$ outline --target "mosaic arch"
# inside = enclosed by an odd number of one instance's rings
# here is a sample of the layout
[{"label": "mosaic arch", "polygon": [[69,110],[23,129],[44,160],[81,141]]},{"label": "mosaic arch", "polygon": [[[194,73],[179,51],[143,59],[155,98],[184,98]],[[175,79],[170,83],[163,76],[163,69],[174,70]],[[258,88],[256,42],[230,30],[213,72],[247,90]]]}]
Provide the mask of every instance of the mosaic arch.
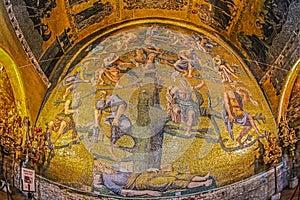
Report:
[{"label": "mosaic arch", "polygon": [[14,109],[18,111],[19,114],[23,116],[27,115],[26,100],[24,88],[22,79],[21,78],[19,70],[17,66],[10,56],[5,50],[0,47],[0,62],[1,84],[1,91],[2,101],[0,101],[3,105],[5,107],[11,107],[10,109],[14,107]]},{"label": "mosaic arch", "polygon": [[43,159],[37,160],[36,170],[42,175],[57,182],[85,191],[103,195],[122,196],[169,196],[190,194],[213,189],[239,181],[254,175],[268,168],[263,161],[264,150],[267,143],[266,135],[277,132],[274,118],[259,87],[243,62],[224,42],[207,33],[161,24],[148,24],[128,27],[94,40],[79,51],[47,100],[40,114],[37,125],[44,128],[45,151]]}]

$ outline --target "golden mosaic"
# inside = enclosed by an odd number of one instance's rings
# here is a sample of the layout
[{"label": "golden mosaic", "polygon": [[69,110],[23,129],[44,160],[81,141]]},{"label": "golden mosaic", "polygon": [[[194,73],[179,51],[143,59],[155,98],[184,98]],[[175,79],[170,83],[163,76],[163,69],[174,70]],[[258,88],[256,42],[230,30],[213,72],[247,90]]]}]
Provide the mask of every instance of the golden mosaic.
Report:
[{"label": "golden mosaic", "polygon": [[129,196],[169,196],[189,194],[213,189],[247,178],[268,168],[263,162],[264,150],[269,134],[276,132],[276,126],[268,104],[255,80],[243,62],[225,43],[209,34],[161,24],[149,24],[129,27],[97,39],[82,48],[69,64],[59,82],[45,103],[36,125],[45,129],[48,134],[48,150],[54,154],[47,160],[47,167],[43,175],[53,180],[79,189],[86,190],[99,194]]}]

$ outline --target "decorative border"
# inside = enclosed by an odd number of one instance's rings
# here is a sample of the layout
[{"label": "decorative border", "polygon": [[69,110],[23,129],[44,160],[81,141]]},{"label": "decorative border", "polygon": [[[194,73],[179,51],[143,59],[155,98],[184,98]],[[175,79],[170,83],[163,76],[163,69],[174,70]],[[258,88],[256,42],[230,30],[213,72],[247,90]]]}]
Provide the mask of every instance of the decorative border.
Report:
[{"label": "decorative border", "polygon": [[[105,18],[111,14],[113,13],[113,9],[114,9],[111,3],[107,1],[108,2],[97,2],[92,5],[94,6],[88,7],[83,11],[76,13],[72,13],[73,20],[75,23],[75,25],[79,32],[92,25],[100,22]],[[96,12],[90,16],[88,16],[86,17],[84,13],[89,12],[92,10],[93,10]]]},{"label": "decorative border", "polygon": [[15,31],[16,35],[20,42],[27,56],[30,60],[35,69],[39,76],[42,80],[45,85],[49,88],[51,84],[41,68],[38,62],[30,48],[27,42],[16,18],[12,8],[12,4],[11,4],[10,0],[4,0],[5,7],[10,21]]},{"label": "decorative border", "polygon": [[177,10],[181,11],[188,5],[188,1],[184,0],[183,0],[179,2],[175,0],[143,0],[140,2],[135,1],[137,0],[123,0],[124,5],[124,9],[128,10],[139,9],[158,9],[173,10]]}]

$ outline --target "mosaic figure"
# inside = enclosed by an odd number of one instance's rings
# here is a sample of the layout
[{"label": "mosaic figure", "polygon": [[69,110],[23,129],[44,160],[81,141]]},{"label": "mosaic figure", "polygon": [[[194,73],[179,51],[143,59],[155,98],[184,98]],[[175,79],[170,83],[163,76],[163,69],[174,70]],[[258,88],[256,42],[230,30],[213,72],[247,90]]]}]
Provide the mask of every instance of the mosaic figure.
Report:
[{"label": "mosaic figure", "polygon": [[174,65],[176,70],[183,72],[183,76],[192,77],[192,73],[195,68],[200,68],[199,62],[198,59],[199,59],[195,53],[193,49],[188,49],[190,50],[183,50],[180,52],[179,53],[179,58]]},{"label": "mosaic figure", "polygon": [[[112,55],[104,59],[104,75],[112,82],[116,84],[119,81],[120,77],[120,69],[118,68],[118,64],[120,64],[119,58],[116,54],[112,54]],[[100,81],[100,85],[105,83],[104,82],[103,79],[101,83]]]},{"label": "mosaic figure", "polygon": [[118,83],[121,77],[121,70],[124,71],[126,71],[127,70],[130,63],[126,63],[122,62],[119,58],[119,56],[114,53],[111,53],[108,57],[104,58],[103,63],[103,69],[102,67],[97,70],[96,73],[96,80],[101,82],[99,82],[100,85],[104,85],[105,81],[103,76],[104,76],[116,86],[119,86]]},{"label": "mosaic figure", "polygon": [[76,86],[77,87],[79,83],[89,83],[92,81],[85,79],[85,75],[86,68],[83,66],[77,66],[76,68],[72,70],[72,74],[68,74],[65,78],[61,86],[67,86],[66,90],[65,88],[65,93],[63,96],[63,100],[65,100],[68,95],[76,90]]},{"label": "mosaic figure", "polygon": [[112,94],[108,95],[105,91],[100,91],[99,94],[99,100],[98,98],[96,103],[95,118],[95,124],[96,126],[100,126],[100,119],[103,112],[104,111],[108,111],[106,110],[110,109],[110,114],[105,118],[104,122],[109,125],[111,126],[111,138],[110,138],[112,143],[115,144],[120,137],[126,134],[129,135],[131,134],[131,128],[132,124],[130,119],[124,115],[127,105],[125,101],[120,98],[117,94]]},{"label": "mosaic figure", "polygon": [[161,196],[165,191],[173,189],[189,189],[201,187],[206,187],[211,186],[213,182],[211,178],[209,173],[204,176],[201,176],[197,174],[186,173],[182,173],[175,171],[171,165],[167,165],[158,170],[153,168],[143,172],[138,173],[128,172],[124,172],[117,170],[113,167],[107,166],[101,163],[99,163],[94,166],[97,168],[97,172],[102,174],[102,181],[105,187],[116,194],[123,196]]},{"label": "mosaic figure", "polygon": [[192,97],[193,92],[192,88],[188,87],[185,83],[184,85],[183,83],[184,87],[180,88],[176,86],[170,86],[167,93],[166,97],[168,102],[167,110],[167,114],[171,117],[172,121],[176,123],[183,123],[185,127],[185,135],[189,137],[192,126],[195,126],[199,121],[199,107]]},{"label": "mosaic figure", "polygon": [[223,60],[221,58],[218,54],[216,57],[214,57],[215,62],[217,66],[217,69],[218,71],[221,76],[221,78],[223,83],[226,82],[233,82],[232,78],[230,77],[233,77],[237,79],[239,78],[234,74],[234,69],[227,63]]},{"label": "mosaic figure", "polygon": [[51,131],[55,131],[56,132],[56,136],[49,145],[50,149],[54,149],[54,146],[61,136],[71,130],[72,130],[72,139],[74,139],[76,138],[78,134],[75,128],[75,124],[73,116],[77,111],[77,109],[80,105],[79,103],[76,107],[72,107],[72,102],[69,98],[68,100],[64,101],[64,107],[62,111],[57,114],[54,120],[47,123],[47,127],[50,134],[51,136]]},{"label": "mosaic figure", "polygon": [[250,113],[243,110],[244,105],[247,101],[249,99],[253,105],[257,106],[258,104],[257,102],[252,99],[252,95],[250,93],[246,88],[242,87],[236,87],[235,84],[228,84],[225,84],[224,100],[224,104],[222,112],[223,116],[223,119],[226,125],[227,130],[230,135],[231,139],[234,140],[233,129],[233,124],[235,124],[243,127],[239,135],[236,139],[236,140],[240,146],[243,146],[242,138],[253,128],[255,130],[259,137],[263,137],[263,135],[259,130],[254,121],[254,120],[250,114]]}]

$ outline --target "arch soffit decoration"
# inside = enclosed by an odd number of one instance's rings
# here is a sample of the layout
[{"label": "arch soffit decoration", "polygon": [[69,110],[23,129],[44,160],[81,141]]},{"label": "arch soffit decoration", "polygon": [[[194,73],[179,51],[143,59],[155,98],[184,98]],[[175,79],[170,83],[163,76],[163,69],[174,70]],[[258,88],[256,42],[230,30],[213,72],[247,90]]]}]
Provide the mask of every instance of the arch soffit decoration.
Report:
[{"label": "arch soffit decoration", "polygon": [[279,110],[277,120],[278,124],[282,118],[285,117],[289,103],[289,100],[294,87],[295,81],[296,81],[300,71],[300,59],[298,59],[289,72],[289,73],[286,78],[284,85],[283,90],[281,94],[279,105]]},{"label": "arch soffit decoration", "polygon": [[9,78],[9,81],[11,85],[13,91],[14,97],[16,102],[15,103],[17,107],[18,112],[22,115],[25,116],[29,113],[28,112],[26,104],[26,96],[23,84],[23,80],[22,79],[18,68],[16,64],[12,59],[10,55],[1,47],[0,48],[0,62],[4,67]]}]

